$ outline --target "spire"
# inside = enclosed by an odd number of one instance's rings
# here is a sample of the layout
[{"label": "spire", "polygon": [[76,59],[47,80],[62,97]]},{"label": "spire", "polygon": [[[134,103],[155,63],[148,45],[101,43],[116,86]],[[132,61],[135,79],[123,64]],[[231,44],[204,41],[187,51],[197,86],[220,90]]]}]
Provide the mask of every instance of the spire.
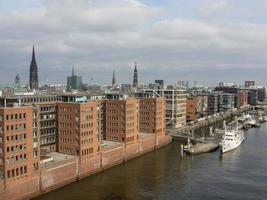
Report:
[{"label": "spire", "polygon": [[34,45],[33,46],[32,53],[32,57],[30,66],[30,70],[29,81],[30,89],[33,90],[37,90],[38,88],[38,69],[35,56],[35,52]]},{"label": "spire", "polygon": [[74,76],[75,75],[74,70],[74,66],[73,64],[72,71],[72,76]]},{"label": "spire", "polygon": [[32,63],[33,61],[36,62],[35,57],[35,53],[34,46],[33,44],[32,55]]},{"label": "spire", "polygon": [[115,71],[114,69],[113,71],[112,84],[113,89],[114,88],[116,84]]},{"label": "spire", "polygon": [[137,66],[137,62],[135,62],[134,74],[133,81],[133,87],[137,88],[138,86],[138,75]]}]

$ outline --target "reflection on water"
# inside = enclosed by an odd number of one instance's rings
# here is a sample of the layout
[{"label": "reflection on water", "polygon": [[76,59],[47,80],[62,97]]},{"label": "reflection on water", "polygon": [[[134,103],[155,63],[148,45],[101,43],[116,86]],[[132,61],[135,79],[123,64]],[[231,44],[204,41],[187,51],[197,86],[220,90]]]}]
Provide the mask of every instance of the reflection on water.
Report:
[{"label": "reflection on water", "polygon": [[260,129],[251,129],[245,133],[245,140],[240,147],[223,155],[218,151],[216,152],[180,158],[180,144],[174,142],[168,146],[105,171],[36,198],[36,200],[56,200],[60,199],[69,200],[75,199],[84,200],[99,200],[97,199],[110,200],[163,199],[267,199],[267,155],[266,151],[267,145],[267,127],[265,123]]}]

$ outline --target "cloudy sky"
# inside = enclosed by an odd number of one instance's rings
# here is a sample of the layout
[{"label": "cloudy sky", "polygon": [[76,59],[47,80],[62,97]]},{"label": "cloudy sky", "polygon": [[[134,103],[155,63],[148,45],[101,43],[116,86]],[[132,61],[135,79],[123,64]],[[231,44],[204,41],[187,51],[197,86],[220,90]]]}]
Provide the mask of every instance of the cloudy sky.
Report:
[{"label": "cloudy sky", "polygon": [[83,76],[83,82],[94,84],[110,84],[112,76],[112,71],[116,70],[117,82],[122,83],[132,82],[134,60],[137,60],[138,64],[140,82],[145,83],[151,82],[155,79],[165,79],[169,84],[180,80],[189,80],[192,84],[195,80],[200,84],[209,85],[215,85],[220,81],[236,81],[241,83],[246,79],[254,79],[259,84],[267,84],[267,0],[261,0],[7,0],[0,0],[0,84],[13,83],[16,72],[20,74],[23,83],[27,83],[31,56],[32,45],[35,44],[37,62],[39,70],[39,80],[41,84],[50,83],[65,83],[66,76],[70,74],[72,65],[76,66],[76,73]]}]

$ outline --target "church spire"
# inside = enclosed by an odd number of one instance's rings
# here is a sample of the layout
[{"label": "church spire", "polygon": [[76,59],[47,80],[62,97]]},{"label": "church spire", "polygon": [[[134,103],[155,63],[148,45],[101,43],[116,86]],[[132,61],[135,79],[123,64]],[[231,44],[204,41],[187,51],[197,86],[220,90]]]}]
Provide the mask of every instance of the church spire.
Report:
[{"label": "church spire", "polygon": [[30,70],[29,81],[30,89],[33,90],[37,90],[38,88],[38,70],[36,61],[35,57],[35,53],[34,44],[33,46],[32,53],[32,57],[30,66]]},{"label": "church spire", "polygon": [[134,74],[133,81],[133,87],[137,88],[138,86],[138,75],[137,66],[137,62],[135,62]]},{"label": "church spire", "polygon": [[116,84],[115,71],[114,69],[113,71],[112,84],[112,88],[114,88]]}]

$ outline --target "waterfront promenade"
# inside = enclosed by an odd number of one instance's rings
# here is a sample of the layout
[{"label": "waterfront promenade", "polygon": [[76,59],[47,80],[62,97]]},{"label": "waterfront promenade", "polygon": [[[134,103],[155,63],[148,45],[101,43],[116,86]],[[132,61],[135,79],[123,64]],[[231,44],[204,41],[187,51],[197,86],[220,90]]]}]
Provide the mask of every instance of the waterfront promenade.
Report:
[{"label": "waterfront promenade", "polygon": [[167,134],[173,138],[175,139],[179,139],[184,140],[188,138],[192,140],[199,141],[199,142],[203,141],[199,138],[203,136],[196,135],[194,135],[194,132],[198,131],[198,130],[212,126],[215,128],[218,124],[226,120],[235,116],[239,116],[243,113],[248,111],[248,110],[252,108],[250,106],[246,106],[239,109],[235,109],[222,113],[218,113],[212,116],[207,117],[203,118],[192,124],[177,128],[168,128],[167,130]]}]

